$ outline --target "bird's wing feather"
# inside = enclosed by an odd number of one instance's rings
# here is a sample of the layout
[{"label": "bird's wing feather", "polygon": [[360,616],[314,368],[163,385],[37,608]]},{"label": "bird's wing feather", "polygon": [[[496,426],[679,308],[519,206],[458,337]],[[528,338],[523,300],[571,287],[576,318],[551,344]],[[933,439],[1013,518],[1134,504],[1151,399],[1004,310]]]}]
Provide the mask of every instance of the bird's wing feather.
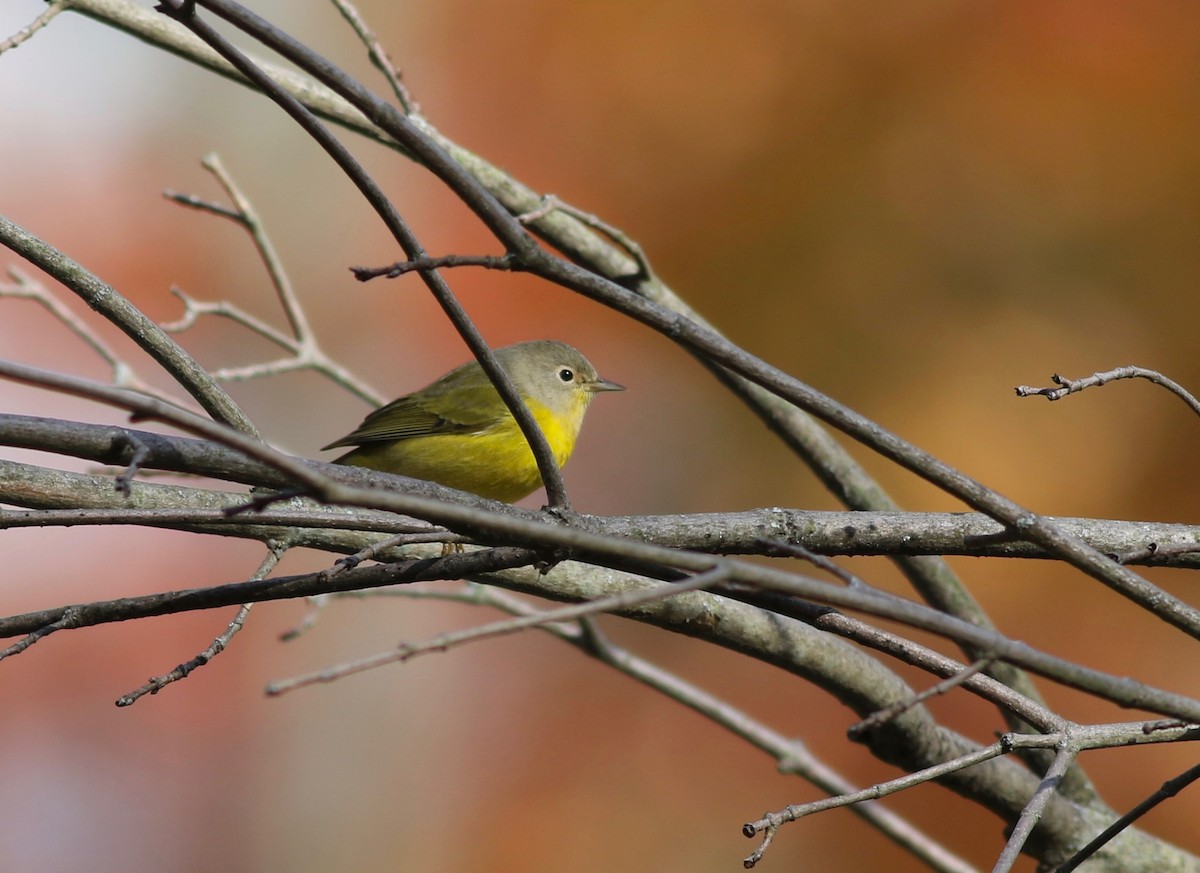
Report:
[{"label": "bird's wing feather", "polygon": [[[369,414],[354,432],[328,445],[325,449],[381,441],[396,440],[436,434],[461,434],[478,433],[495,425],[511,414],[489,382],[481,385],[459,385],[437,384],[420,393],[424,396],[406,395]],[[447,403],[444,398],[450,390],[454,391],[454,403]]]}]

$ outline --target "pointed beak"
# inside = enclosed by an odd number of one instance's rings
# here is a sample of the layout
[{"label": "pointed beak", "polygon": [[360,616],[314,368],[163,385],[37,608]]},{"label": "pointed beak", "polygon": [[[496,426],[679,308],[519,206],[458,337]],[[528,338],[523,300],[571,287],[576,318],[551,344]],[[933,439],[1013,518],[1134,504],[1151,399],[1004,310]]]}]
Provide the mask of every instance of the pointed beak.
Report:
[{"label": "pointed beak", "polygon": [[596,393],[610,391],[621,391],[625,390],[625,386],[598,377],[595,381],[588,383],[586,387],[591,392]]}]

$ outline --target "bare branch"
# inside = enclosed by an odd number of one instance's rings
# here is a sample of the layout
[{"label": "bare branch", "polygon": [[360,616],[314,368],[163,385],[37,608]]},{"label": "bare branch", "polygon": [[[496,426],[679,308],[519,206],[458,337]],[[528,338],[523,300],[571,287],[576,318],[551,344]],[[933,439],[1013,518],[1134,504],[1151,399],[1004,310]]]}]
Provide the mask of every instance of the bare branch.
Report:
[{"label": "bare branch", "polygon": [[141,392],[168,402],[177,403],[178,399],[168,395],[138,377],[132,367],[117,354],[115,350],[81,318],[43,285],[15,266],[10,266],[7,271],[13,281],[12,285],[0,285],[0,299],[5,298],[30,300],[39,304],[106,363],[111,370],[112,383],[116,386]]},{"label": "bare branch", "polygon": [[1085,378],[1074,380],[1056,374],[1052,374],[1052,380],[1059,388],[1035,388],[1028,386],[1017,386],[1015,391],[1018,397],[1046,396],[1051,402],[1092,387],[1098,387],[1121,379],[1142,378],[1166,389],[1181,399],[1196,415],[1200,415],[1200,400],[1174,381],[1157,371],[1135,366],[1125,366],[1102,372],[1095,373]]},{"label": "bare branch", "polygon": [[[580,515],[576,524],[586,529],[693,551],[731,555],[759,553],[764,541],[783,543],[823,555],[867,556],[871,555],[928,554],[1044,559],[1051,556],[1031,543],[989,536],[1003,529],[985,516],[972,513],[888,513],[819,511],[784,508],[769,508],[735,512],[597,518]],[[282,487],[287,481],[270,468],[216,443],[131,428],[0,413],[0,445],[41,449],[106,464],[128,466],[132,457],[119,447],[140,443],[150,449],[142,468],[174,471],[269,487]],[[1200,526],[1157,522],[1047,516],[1057,526],[1089,542],[1097,550],[1121,555],[1138,564],[1195,569],[1199,567]],[[522,517],[537,518],[537,514],[513,506],[498,504],[426,482],[305,460],[305,464],[350,483],[399,482],[406,492],[448,499]]]},{"label": "bare branch", "polygon": [[0,41],[0,54],[18,47],[47,25],[53,18],[67,6],[66,0],[53,0],[32,22],[19,30],[10,37]]},{"label": "bare branch", "polygon": [[386,50],[355,6],[346,0],[333,0],[335,5],[363,43],[367,47],[369,56],[373,64],[385,77],[392,91],[404,112],[410,116],[419,112],[419,108],[412,99],[409,92]]},{"label": "bare branch", "polygon": [[1193,725],[1178,725],[1168,728],[1169,736],[1164,736],[1152,723],[1134,722],[1097,725],[1069,725],[1064,731],[1041,735],[1009,733],[992,745],[971,751],[933,766],[852,793],[788,807],[745,825],[742,832],[748,837],[764,834],[764,843],[744,861],[748,868],[757,863],[781,826],[812,814],[879,798],[935,780],[944,780],[947,776],[1021,749],[1058,749],[1054,766],[1041,781],[1023,812],[1011,838],[995,868],[996,872],[1010,869],[1034,825],[1049,802],[1071,759],[1082,751],[1131,745],[1186,740],[1200,740],[1200,727]]},{"label": "bare branch", "polygon": [[[748,839],[763,833],[763,843],[743,862],[746,869],[753,868],[760,861],[780,827],[784,824],[796,821],[805,816],[822,811],[879,799],[893,793],[925,783],[1005,754],[1007,749],[1003,740],[989,746],[932,767],[872,786],[866,789],[801,805],[792,805],[777,813],[769,813],[759,820],[743,825],[743,833]],[[1029,739],[1028,735],[1013,735],[1023,742]]]},{"label": "bare branch", "polygon": [[282,310],[291,328],[290,337],[228,302],[202,303],[195,301],[179,289],[171,289],[185,304],[185,314],[179,321],[161,326],[168,332],[179,332],[191,326],[199,315],[208,314],[223,316],[247,328],[289,352],[289,358],[238,368],[227,368],[214,371],[212,377],[226,382],[268,376],[300,369],[311,369],[324,375],[342,387],[370,403],[381,405],[385,399],[332,359],[322,350],[299,302],[292,284],[261,219],[252,204],[214,153],[205,157],[201,163],[216,179],[235,206],[231,209],[192,196],[167,191],[164,195],[178,203],[233,220],[248,232],[266,268]]},{"label": "bare branch", "polygon": [[448,268],[472,266],[501,271],[512,271],[519,268],[519,264],[510,256],[466,255],[447,255],[437,257],[427,256],[411,260],[399,262],[386,266],[373,268],[363,267],[352,267],[351,271],[357,280],[366,281],[381,277],[394,278],[413,272],[420,272]]},{"label": "bare branch", "polygon": [[155,324],[118,292],[62,253],[0,215],[0,242],[54,277],[127,335],[162,366],[215,420],[223,422],[245,434],[257,435],[255,428],[232,400],[196,361]]},{"label": "bare branch", "polygon": [[1051,796],[1055,792],[1065,773],[1072,764],[1077,754],[1076,750],[1065,745],[1060,747],[1053,763],[1018,819],[993,869],[994,873],[1009,873],[1019,856]]},{"label": "bare branch", "polygon": [[[234,635],[241,631],[254,603],[244,603],[224,631],[204,650],[190,660],[179,665],[168,673],[152,678],[144,685],[132,692],[117,699],[116,704],[119,708],[129,706],[147,694],[155,695],[164,687],[188,676],[196,669],[207,664],[227,647]],[[262,579],[275,567],[288,547],[284,542],[272,545],[250,581]]]},{"label": "bare branch", "polygon": [[604,613],[620,611],[685,593],[712,587],[725,579],[729,573],[725,567],[716,567],[682,581],[639,590],[628,591],[570,606],[515,618],[464,630],[444,633],[422,643],[402,643],[393,650],[291,679],[271,682],[265,692],[273,697],[312,684],[336,681],[349,675],[393,663],[406,661],[418,655],[436,651],[446,651],[455,646],[514,633],[551,624],[574,621]]},{"label": "bare branch", "polygon": [[[804,601],[767,599],[763,587],[808,600],[822,601],[895,619],[983,649],[1056,680],[1128,705],[1200,720],[1200,703],[1126,678],[1117,678],[1046,654],[1031,647],[901,599],[869,591],[853,590],[755,565],[723,559],[735,579],[750,586],[736,590],[723,585],[723,592],[762,601],[777,612],[802,609]],[[543,548],[566,549],[600,565],[654,567],[672,566],[683,572],[702,572],[717,565],[712,557],[609,537],[539,521],[518,512],[491,512],[393,492],[384,493],[328,484],[311,466],[303,468],[313,485],[342,500],[425,517],[454,528],[465,524],[471,536],[482,541],[541,543]],[[847,618],[825,610],[818,623],[848,628]],[[540,579],[536,592],[571,599],[563,586],[546,586]],[[948,661],[942,675],[951,675],[962,667]],[[294,592],[299,597],[329,589],[317,587]],[[39,620],[30,630],[57,620],[57,616]],[[29,632],[19,622],[7,634]],[[907,691],[882,705],[887,705],[912,693]],[[265,447],[253,444],[261,453],[270,453]],[[879,708],[874,706],[864,712],[864,717]],[[984,680],[976,676],[968,687]],[[240,597],[235,603],[252,598]]]}]

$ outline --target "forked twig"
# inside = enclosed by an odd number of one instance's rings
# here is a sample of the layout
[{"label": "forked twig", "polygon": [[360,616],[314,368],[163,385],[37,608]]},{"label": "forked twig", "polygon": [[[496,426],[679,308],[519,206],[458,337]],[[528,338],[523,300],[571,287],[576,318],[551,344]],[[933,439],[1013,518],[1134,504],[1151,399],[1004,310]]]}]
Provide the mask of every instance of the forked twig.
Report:
[{"label": "forked twig", "polygon": [[1014,752],[1030,749],[1053,749],[1057,752],[1054,762],[1022,812],[995,870],[1000,871],[1009,869],[1058,786],[1072,759],[1084,750],[1122,747],[1130,745],[1200,739],[1196,726],[1182,723],[1134,722],[1096,725],[1070,725],[1062,731],[1045,734],[1006,733],[997,742],[930,767],[854,792],[802,804],[792,805],[744,826],[743,833],[748,837],[764,834],[764,842],[744,862],[748,868],[757,863],[781,826],[812,814],[876,799],[940,778],[957,771]]},{"label": "forked twig", "polygon": [[[147,683],[135,690],[117,699],[116,703],[117,707],[128,707],[147,694],[154,695],[168,685],[187,677],[196,669],[206,665],[226,648],[233,637],[243,629],[245,621],[254,604],[249,602],[241,605],[224,632],[216,637],[210,645],[187,662],[182,663],[167,673],[151,678]],[[267,554],[250,579],[257,580],[265,578],[277,564],[289,546],[285,543],[277,543],[271,545]]]},{"label": "forked twig", "polygon": [[257,437],[257,430],[250,420],[203,367],[156,324],[115,289],[43,240],[0,215],[0,244],[5,245],[56,279],[127,336],[155,360],[215,421],[222,422],[242,433]]},{"label": "forked twig", "polygon": [[41,283],[16,266],[9,266],[6,271],[13,284],[0,283],[0,298],[21,299],[29,300],[42,306],[71,333],[103,360],[111,371],[111,381],[114,386],[137,391],[164,401],[179,404],[180,400],[158,389],[141,379],[131,365],[120,357],[112,347],[75,312]]},{"label": "forked twig", "polygon": [[1200,401],[1180,385],[1158,371],[1131,365],[1093,374],[1080,379],[1069,379],[1056,373],[1051,378],[1057,388],[1044,387],[1016,386],[1015,391],[1018,397],[1044,396],[1051,401],[1055,401],[1088,388],[1101,386],[1113,381],[1135,378],[1145,379],[1166,389],[1181,399],[1195,414],[1200,415]]},{"label": "forked twig", "polygon": [[290,329],[290,336],[226,301],[198,302],[181,290],[173,288],[172,292],[184,302],[185,312],[179,320],[161,325],[164,330],[176,333],[190,328],[201,314],[228,318],[287,351],[290,357],[237,368],[226,368],[213,371],[213,378],[226,381],[235,381],[274,375],[301,369],[310,369],[320,373],[357,396],[377,406],[384,402],[384,398],[327,355],[320,346],[296,294],[294,287],[257,211],[214,152],[202,158],[202,165],[218,182],[232,203],[232,208],[192,195],[166,190],[164,196],[179,204],[231,220],[246,230],[262,260]]},{"label": "forked twig", "polygon": [[564,201],[555,194],[547,194],[542,196],[542,204],[536,209],[515,216],[520,223],[532,226],[555,211],[561,212],[574,218],[589,228],[602,234],[622,249],[634,260],[638,268],[635,273],[621,276],[618,280],[622,285],[645,280],[657,280],[647,256],[639,243],[623,231],[594,214],[587,212]]}]

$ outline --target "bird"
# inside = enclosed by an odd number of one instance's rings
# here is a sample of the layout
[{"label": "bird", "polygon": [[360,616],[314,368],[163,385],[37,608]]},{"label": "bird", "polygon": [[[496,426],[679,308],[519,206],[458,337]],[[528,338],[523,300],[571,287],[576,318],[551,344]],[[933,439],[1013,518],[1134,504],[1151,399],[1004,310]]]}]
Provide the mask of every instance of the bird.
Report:
[{"label": "bird", "polygon": [[[355,447],[333,463],[369,468],[433,482],[498,501],[513,503],[533,492],[542,482],[534,455],[519,425],[479,363],[473,360],[449,372],[422,389],[398,398],[369,414],[354,431],[322,448]],[[591,363],[573,346],[554,340],[534,340],[496,349],[494,355],[537,422],[560,468],[571,458],[587,408],[598,393],[624,390],[624,386],[600,377]]]}]

